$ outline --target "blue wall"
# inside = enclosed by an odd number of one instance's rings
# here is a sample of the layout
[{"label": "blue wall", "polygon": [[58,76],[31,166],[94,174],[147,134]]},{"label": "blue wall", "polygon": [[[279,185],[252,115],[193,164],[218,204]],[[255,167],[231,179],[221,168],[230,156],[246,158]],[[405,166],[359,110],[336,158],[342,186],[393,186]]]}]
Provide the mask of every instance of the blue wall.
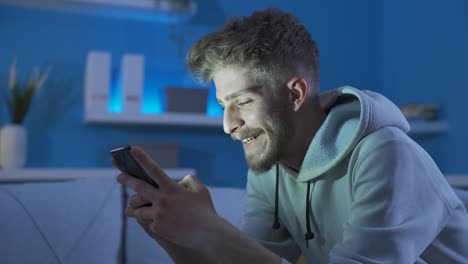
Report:
[{"label": "blue wall", "polygon": [[[27,167],[110,167],[108,149],[133,141],[147,140],[158,141],[178,141],[181,146],[179,165],[196,169],[201,180],[209,185],[241,186],[245,185],[246,167],[241,146],[223,133],[221,128],[206,128],[172,127],[157,125],[89,125],[83,123],[83,100],[82,92],[85,57],[90,50],[108,50],[115,59],[126,53],[143,53],[148,67],[155,70],[152,77],[165,76],[165,81],[179,85],[190,81],[183,67],[183,58],[176,42],[169,39],[168,25],[161,23],[93,16],[5,6],[0,7],[0,83],[4,89],[7,84],[8,66],[13,56],[18,56],[19,67],[25,71],[34,65],[50,63],[55,65],[51,78],[58,84],[46,86],[40,93],[26,122],[29,132],[29,151]],[[413,4],[408,11],[401,12],[407,4],[403,1],[348,0],[314,1],[306,3],[298,0],[288,1],[251,1],[248,7],[235,1],[221,0],[199,0],[199,13],[186,25],[178,29],[190,33],[192,37],[184,42],[182,55],[195,39],[219,26],[228,17],[235,15],[248,15],[255,9],[261,9],[272,6],[290,11],[297,15],[311,31],[319,46],[321,58],[321,89],[326,90],[347,84],[361,88],[384,92],[397,101],[412,100],[415,94],[407,90],[418,82],[420,89],[429,89],[427,100],[444,98],[443,105],[459,103],[444,112],[450,123],[451,129],[448,135],[426,144],[427,148],[433,148],[447,171],[466,171],[468,167],[460,160],[448,160],[443,154],[451,152],[450,143],[453,149],[462,134],[455,131],[456,120],[464,120],[454,114],[463,106],[457,93],[443,93],[440,87],[448,83],[451,91],[466,84],[467,78],[461,76],[467,60],[460,57],[466,42],[466,34],[462,43],[452,41],[459,35],[467,31],[460,21],[451,21],[457,28],[447,31],[443,29],[447,19],[460,20],[466,12],[462,11],[463,0],[446,3],[433,0],[428,3],[446,13],[439,20],[439,29],[433,37],[427,24],[431,22],[430,7],[424,7],[426,13],[414,15],[411,11],[419,11],[420,5]],[[431,49],[443,45],[430,56],[436,61],[435,71],[426,64],[420,66],[418,58],[426,58],[419,46],[429,40],[438,40]],[[4,107],[0,112],[0,126],[8,122]],[[411,34],[410,28],[425,32],[426,39]],[[438,70],[444,70],[444,80],[437,79]],[[407,64],[409,55],[414,64]],[[418,56],[411,57],[414,52],[420,52]],[[452,10],[459,16],[451,17]],[[409,43],[410,47],[402,47]]]},{"label": "blue wall", "polygon": [[429,138],[418,138],[419,142],[432,154],[444,173],[467,173],[468,142],[466,138],[468,134],[468,124],[466,116],[466,99],[468,95],[468,18],[468,3],[464,0],[433,0],[415,1],[393,0],[391,1],[382,1],[382,42],[381,77],[380,81],[382,92],[398,104],[411,103],[439,103],[442,108],[441,118],[449,120],[449,131],[441,136]]}]

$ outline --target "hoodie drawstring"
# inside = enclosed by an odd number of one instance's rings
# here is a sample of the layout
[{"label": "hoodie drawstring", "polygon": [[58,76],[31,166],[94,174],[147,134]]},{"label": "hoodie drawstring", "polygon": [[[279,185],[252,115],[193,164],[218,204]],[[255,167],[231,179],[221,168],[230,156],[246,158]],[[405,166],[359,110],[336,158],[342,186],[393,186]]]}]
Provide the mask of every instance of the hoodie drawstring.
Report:
[{"label": "hoodie drawstring", "polygon": [[308,240],[310,240],[314,238],[315,236],[313,232],[311,231],[310,220],[310,211],[311,207],[310,194],[310,186],[311,184],[310,179],[307,184],[306,206],[306,225],[307,231],[305,235],[306,248],[308,248]]},{"label": "hoodie drawstring", "polygon": [[[306,223],[307,233],[306,231],[305,238],[306,246],[308,249],[308,241],[312,239],[314,239],[315,235],[311,230],[310,221],[310,211],[311,207],[310,194],[310,186],[311,184],[310,179],[307,184],[306,205]],[[278,212],[279,187],[279,167],[277,163],[276,166],[276,178],[275,199],[275,206],[274,221],[272,227],[274,229],[279,229],[281,225],[280,225],[279,221]]]},{"label": "hoodie drawstring", "polygon": [[276,181],[275,200],[275,216],[274,221],[272,227],[274,229],[279,229],[280,226],[278,214],[278,205],[279,187],[279,167],[277,163],[276,165]]}]

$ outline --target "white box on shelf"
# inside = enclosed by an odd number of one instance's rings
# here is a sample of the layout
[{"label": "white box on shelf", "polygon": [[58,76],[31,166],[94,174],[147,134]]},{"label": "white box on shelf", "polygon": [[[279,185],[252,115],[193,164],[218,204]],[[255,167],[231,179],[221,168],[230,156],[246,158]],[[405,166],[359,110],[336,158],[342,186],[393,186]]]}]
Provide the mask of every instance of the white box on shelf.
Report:
[{"label": "white box on shelf", "polygon": [[123,97],[122,108],[124,113],[131,113],[140,114],[142,106],[142,99],[144,76],[144,57],[141,55],[129,54],[125,54],[122,59],[122,77]]},{"label": "white box on shelf", "polygon": [[166,87],[167,108],[168,112],[175,113],[194,113],[205,114],[207,109],[208,88],[196,87],[198,88],[168,86],[170,87]]},{"label": "white box on shelf", "polygon": [[107,52],[101,52],[93,51],[88,53],[86,62],[84,86],[85,116],[92,113],[104,113],[108,111],[108,101],[110,90],[111,68],[111,55]]}]

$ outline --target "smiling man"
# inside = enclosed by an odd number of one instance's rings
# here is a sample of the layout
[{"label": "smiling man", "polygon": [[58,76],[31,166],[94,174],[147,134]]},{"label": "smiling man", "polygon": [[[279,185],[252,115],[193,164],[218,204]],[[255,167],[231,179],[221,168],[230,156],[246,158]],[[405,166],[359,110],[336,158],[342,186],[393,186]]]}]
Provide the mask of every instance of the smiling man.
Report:
[{"label": "smiling man", "polygon": [[279,263],[296,262],[301,255],[309,263],[468,263],[468,216],[463,204],[457,197],[430,156],[406,134],[410,126],[397,107],[382,95],[349,87],[344,87],[319,95],[319,71],[317,47],[305,27],[293,15],[274,9],[269,9],[244,17],[231,19],[221,28],[203,37],[194,44],[187,55],[187,64],[195,76],[204,82],[215,81],[217,101],[224,107],[224,131],[242,143],[249,166],[245,215],[242,233],[216,214],[208,190],[194,177],[188,176],[178,184],[172,182],[156,164],[139,148],[132,148],[134,157],[160,185],[159,190],[125,174],[119,175],[119,181],[138,192],[131,198],[127,214],[136,218],[150,236],[163,246],[176,263]]},{"label": "smiling man", "polygon": [[280,100],[269,91],[267,87],[255,84],[246,71],[235,66],[231,66],[217,72],[213,77],[216,87],[218,101],[223,107],[225,113],[224,118],[224,129],[225,133],[230,134],[232,139],[242,141],[247,162],[251,169],[257,171],[266,171],[275,163],[279,160],[281,154],[288,146],[288,138],[292,138],[291,129],[293,124],[291,116],[292,111],[288,111],[287,106],[284,101]]}]

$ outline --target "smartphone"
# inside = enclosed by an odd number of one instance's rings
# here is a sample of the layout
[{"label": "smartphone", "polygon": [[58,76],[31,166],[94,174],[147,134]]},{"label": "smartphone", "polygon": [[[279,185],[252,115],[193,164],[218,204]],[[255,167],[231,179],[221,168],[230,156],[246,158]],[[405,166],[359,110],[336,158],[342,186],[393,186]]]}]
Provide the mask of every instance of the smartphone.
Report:
[{"label": "smartphone", "polygon": [[126,146],[111,150],[110,152],[112,156],[115,160],[120,170],[132,176],[143,180],[158,189],[159,189],[159,185],[151,178],[132,156],[130,151],[132,146]]}]

